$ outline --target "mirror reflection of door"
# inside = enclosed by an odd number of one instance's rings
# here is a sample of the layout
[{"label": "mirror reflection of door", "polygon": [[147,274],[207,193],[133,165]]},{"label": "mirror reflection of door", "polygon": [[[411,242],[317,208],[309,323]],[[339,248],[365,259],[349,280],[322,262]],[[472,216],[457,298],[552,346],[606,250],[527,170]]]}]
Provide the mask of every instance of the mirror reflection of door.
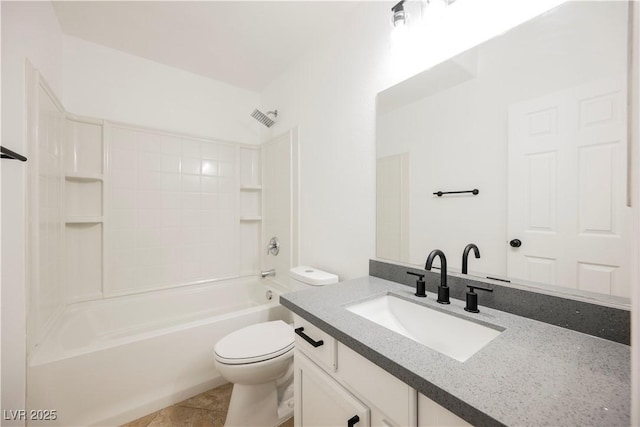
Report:
[{"label": "mirror reflection of door", "polygon": [[409,208],[409,153],[402,153],[377,159],[376,176],[377,186],[376,199],[376,253],[379,258],[409,262],[409,217],[410,213]]},{"label": "mirror reflection of door", "polygon": [[508,239],[520,239],[522,246],[508,248],[508,276],[529,281],[563,285],[597,293],[628,297],[628,258],[625,254],[629,244],[630,211],[625,205],[626,183],[626,88],[622,86],[624,78],[597,81],[509,106],[508,137],[509,167],[508,220]]}]

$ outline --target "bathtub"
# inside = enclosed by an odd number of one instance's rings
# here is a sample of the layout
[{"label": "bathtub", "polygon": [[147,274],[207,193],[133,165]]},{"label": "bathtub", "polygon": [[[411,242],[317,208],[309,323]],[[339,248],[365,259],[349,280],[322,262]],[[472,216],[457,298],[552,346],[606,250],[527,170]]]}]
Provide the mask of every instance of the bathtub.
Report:
[{"label": "bathtub", "polygon": [[251,324],[271,320],[290,320],[290,313],[279,304],[279,295],[285,290],[275,282],[250,277],[207,283],[177,289],[165,290],[70,305],[56,320],[49,332],[29,358],[27,400],[28,410],[55,411],[55,420],[30,421],[28,425],[119,425],[225,383],[216,370],[212,353],[215,342],[230,332]]}]

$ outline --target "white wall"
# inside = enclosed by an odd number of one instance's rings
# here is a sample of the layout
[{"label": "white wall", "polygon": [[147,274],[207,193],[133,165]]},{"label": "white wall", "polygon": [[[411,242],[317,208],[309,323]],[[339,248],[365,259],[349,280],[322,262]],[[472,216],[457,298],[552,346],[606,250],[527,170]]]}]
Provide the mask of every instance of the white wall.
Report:
[{"label": "white wall", "polygon": [[249,116],[258,105],[259,94],[188,72],[65,35],[63,39],[65,91],[62,101],[68,112],[145,126],[226,140],[255,144],[259,142],[260,124]]},{"label": "white wall", "polygon": [[307,54],[267,87],[262,94],[262,105],[267,109],[279,109],[279,121],[266,133],[268,137],[298,125],[300,133],[300,262],[337,273],[342,280],[368,274],[368,259],[375,257],[375,95],[383,89],[536,15],[561,1],[551,0],[536,2],[497,0],[482,2],[460,0],[446,9],[437,1],[427,8],[427,16],[433,25],[402,46],[395,44],[392,52],[390,41],[390,8],[394,2],[363,2],[345,19],[344,24],[329,40],[311,48]]},{"label": "white wall", "polygon": [[356,8],[348,21],[356,27],[343,31],[324,46],[319,46],[267,87],[263,94],[262,106],[267,109],[279,109],[279,122],[271,128],[274,135],[299,125],[300,176],[300,263],[337,273],[342,280],[368,274],[368,258],[374,257],[375,133],[375,94],[385,83],[383,70],[387,54],[385,47],[389,17],[387,4],[372,2]]},{"label": "white wall", "polygon": [[[63,82],[61,61],[62,33],[50,2],[11,2],[3,1],[0,6],[2,10],[2,144],[28,157],[24,127],[24,118],[25,59],[28,58],[35,67],[40,70],[55,91],[61,94]],[[25,255],[25,180],[27,167],[25,163],[3,160],[2,175],[2,320],[2,409],[25,409],[25,352],[26,322]],[[13,425],[8,421],[2,425]]]}]

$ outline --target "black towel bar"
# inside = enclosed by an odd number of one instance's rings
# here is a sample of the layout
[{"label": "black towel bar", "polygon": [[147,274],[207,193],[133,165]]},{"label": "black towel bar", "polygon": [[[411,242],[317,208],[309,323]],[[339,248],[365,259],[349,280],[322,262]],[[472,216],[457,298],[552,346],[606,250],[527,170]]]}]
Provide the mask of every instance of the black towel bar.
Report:
[{"label": "black towel bar", "polygon": [[0,151],[1,153],[0,158],[4,158],[22,161],[23,162],[27,161],[27,158],[7,148],[0,146]]},{"label": "black towel bar", "polygon": [[439,196],[437,197],[442,197],[443,195],[450,194],[454,194],[471,193],[474,195],[480,194],[478,189],[472,189],[474,190],[457,191],[441,192],[443,191],[434,192],[433,194]]}]

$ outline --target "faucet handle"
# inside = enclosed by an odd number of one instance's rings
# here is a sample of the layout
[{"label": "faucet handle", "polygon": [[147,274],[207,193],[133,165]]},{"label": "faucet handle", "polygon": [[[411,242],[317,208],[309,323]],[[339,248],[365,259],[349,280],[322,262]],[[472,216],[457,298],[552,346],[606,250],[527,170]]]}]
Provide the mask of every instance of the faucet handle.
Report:
[{"label": "faucet handle", "polygon": [[424,278],[425,274],[414,273],[409,271],[405,272],[410,275],[417,276],[418,278],[416,282],[416,292],[414,295],[418,297],[426,297],[425,286]]},{"label": "faucet handle", "polygon": [[267,246],[267,255],[272,254],[273,256],[277,256],[279,252],[280,246],[280,245],[279,241],[277,237],[272,237],[269,242]]},{"label": "faucet handle", "polygon": [[466,294],[466,306],[463,310],[474,313],[479,313],[478,304],[478,295],[473,291],[476,289],[485,291],[489,292],[493,292],[493,289],[488,288],[475,285],[466,285],[469,289]]}]

